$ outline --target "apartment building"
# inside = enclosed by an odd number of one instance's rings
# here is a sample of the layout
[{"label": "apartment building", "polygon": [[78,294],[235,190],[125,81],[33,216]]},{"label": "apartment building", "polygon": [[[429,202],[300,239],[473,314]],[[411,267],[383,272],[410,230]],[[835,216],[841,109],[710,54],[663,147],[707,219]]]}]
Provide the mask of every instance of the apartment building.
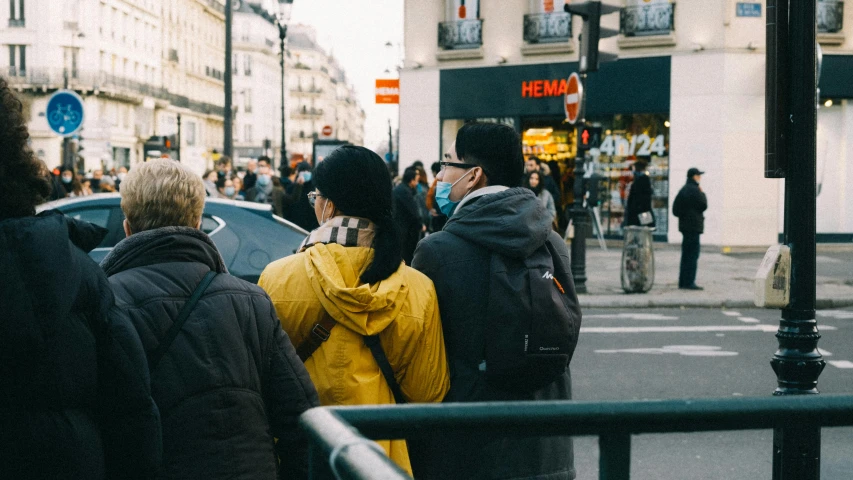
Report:
[{"label": "apartment building", "polygon": [[79,169],[84,171],[130,165],[144,159],[143,143],[153,135],[177,135],[179,115],[181,119],[180,159],[196,170],[203,170],[214,149],[222,149],[224,34],[224,0],[11,0],[0,4],[0,19],[9,19],[0,28],[0,64],[6,67],[1,72],[23,100],[32,138],[32,149],[51,167],[60,165],[62,140],[48,129],[45,113],[48,97],[55,90],[66,87],[75,90],[83,96],[86,113],[83,127],[79,134]]},{"label": "apartment building", "polygon": [[[782,229],[783,181],[764,178],[764,117],[765,3],[728,0],[681,1],[659,0],[607,0],[621,11],[602,17],[602,26],[620,31],[618,36],[601,40],[601,50],[619,55],[619,61],[605,63],[587,79],[586,119],[603,130],[593,157],[601,193],[602,225],[605,234],[620,237],[631,164],[639,157],[648,159],[655,192],[653,205],[658,221],[657,239],[680,243],[676,220],[669,207],[692,166],[707,172],[701,184],[709,199],[703,242],[724,246],[766,245],[777,242]],[[401,72],[400,141],[401,169],[415,160],[438,161],[464,122],[474,120],[509,123],[522,135],[525,157],[535,155],[549,162],[564,185],[564,203],[570,202],[577,142],[572,126],[564,122],[564,80],[578,68],[577,38],[583,21],[564,12],[562,0],[450,0],[419,2],[408,0],[404,10],[405,65]],[[853,52],[853,11],[838,0],[817,0],[819,39],[824,55],[820,82],[821,108],[818,114],[818,239],[825,241],[853,241],[853,206],[846,186],[853,183],[853,135]]]}]

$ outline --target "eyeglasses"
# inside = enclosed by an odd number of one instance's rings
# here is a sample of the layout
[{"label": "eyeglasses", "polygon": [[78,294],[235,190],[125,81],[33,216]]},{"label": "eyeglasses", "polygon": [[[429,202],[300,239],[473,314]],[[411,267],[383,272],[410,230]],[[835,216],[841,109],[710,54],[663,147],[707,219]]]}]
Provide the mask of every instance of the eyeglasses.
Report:
[{"label": "eyeglasses", "polygon": [[312,208],[315,206],[317,197],[323,197],[323,195],[316,191],[312,191],[314,192],[309,192],[307,195],[308,201],[310,205]]},{"label": "eyeglasses", "polygon": [[447,167],[453,167],[460,168],[469,169],[477,167],[481,167],[480,165],[467,163],[457,162],[442,161],[438,162],[442,169],[442,170]]}]

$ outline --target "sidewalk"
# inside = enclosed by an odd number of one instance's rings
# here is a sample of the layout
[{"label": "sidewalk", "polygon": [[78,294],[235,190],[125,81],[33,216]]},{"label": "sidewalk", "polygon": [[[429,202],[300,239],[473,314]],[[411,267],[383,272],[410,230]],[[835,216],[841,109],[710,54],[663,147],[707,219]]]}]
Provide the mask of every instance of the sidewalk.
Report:
[{"label": "sidewalk", "polygon": [[[665,308],[669,307],[704,308],[753,308],[753,278],[763,257],[763,249],[752,249],[739,253],[723,254],[719,246],[703,246],[699,261],[696,283],[704,288],[703,292],[677,289],[680,258],[680,245],[655,244],[655,278],[653,288],[647,293],[627,294],[621,289],[620,270],[622,249],[621,242],[608,241],[608,251],[602,251],[597,242],[590,240],[587,244],[587,255],[586,268],[588,293],[579,295],[580,305],[585,308]],[[817,251],[817,309],[829,309],[853,305],[853,245],[843,244],[819,244]]]}]

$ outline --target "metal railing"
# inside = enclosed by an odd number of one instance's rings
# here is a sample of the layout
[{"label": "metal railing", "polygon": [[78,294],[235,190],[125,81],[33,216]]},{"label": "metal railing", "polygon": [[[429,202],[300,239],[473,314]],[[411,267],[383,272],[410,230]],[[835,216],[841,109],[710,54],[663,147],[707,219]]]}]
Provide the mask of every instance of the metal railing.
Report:
[{"label": "metal railing", "polygon": [[292,115],[297,116],[319,116],[323,115],[324,111],[323,109],[309,108],[300,108],[292,110]]},{"label": "metal railing", "polygon": [[300,86],[291,90],[291,93],[296,94],[321,94],[324,90],[316,87],[302,87]]},{"label": "metal railing", "polygon": [[844,2],[840,0],[819,0],[817,4],[817,29],[818,33],[835,33],[840,32],[843,28],[843,24]]},{"label": "metal railing", "polygon": [[438,46],[443,49],[447,50],[479,48],[482,44],[482,20],[477,19],[471,20],[459,20],[447,22],[442,22],[438,24]]},{"label": "metal railing", "polygon": [[219,116],[224,115],[224,107],[198,101],[194,101],[185,96],[174,94],[164,88],[141,82],[124,77],[97,71],[54,69],[29,69],[23,71],[14,67],[9,67],[7,80],[10,85],[36,89],[58,89],[63,87],[67,77],[69,88],[98,91],[109,91],[121,94],[147,96],[166,101],[173,105],[190,109],[197,112]]},{"label": "metal railing", "polygon": [[642,36],[667,35],[674,30],[674,15],[675,3],[668,3],[666,4],[653,4],[638,6],[623,7],[620,13],[620,33],[626,36]]},{"label": "metal railing", "polygon": [[674,433],[766,429],[799,430],[806,428],[853,426],[853,395],[803,395],[798,396],[677,400],[652,400],[613,402],[586,402],[558,401],[434,404],[351,407],[323,407],[310,410],[302,415],[300,422],[309,437],[309,478],[320,478],[331,469],[344,479],[407,479],[411,478],[391,461],[372,439],[403,439],[412,433],[451,435],[457,431],[498,436],[528,436],[532,433],[542,436],[599,436],[599,479],[630,479],[631,435],[654,433]]},{"label": "metal railing", "polygon": [[523,38],[526,43],[541,43],[564,42],[569,40],[572,36],[572,29],[571,14],[563,12],[555,12],[551,13],[541,13],[524,15],[524,23]]}]

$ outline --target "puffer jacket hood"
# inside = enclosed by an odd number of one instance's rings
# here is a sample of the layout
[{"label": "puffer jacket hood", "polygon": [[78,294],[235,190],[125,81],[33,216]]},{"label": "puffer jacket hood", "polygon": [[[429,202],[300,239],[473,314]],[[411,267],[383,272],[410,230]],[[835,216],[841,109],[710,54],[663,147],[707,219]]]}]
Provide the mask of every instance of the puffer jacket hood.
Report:
[{"label": "puffer jacket hood", "polygon": [[319,299],[325,311],[340,324],[361,335],[374,335],[386,329],[391,322],[397,317],[407,296],[408,288],[399,269],[386,279],[371,285],[363,284],[359,277],[372,261],[373,250],[368,248],[340,248],[336,245],[316,244],[306,251],[304,264],[312,289]]},{"label": "puffer jacket hood", "polygon": [[494,252],[512,258],[526,258],[545,243],[551,230],[552,219],[531,190],[518,187],[478,198],[466,204],[452,216],[443,230]]}]

